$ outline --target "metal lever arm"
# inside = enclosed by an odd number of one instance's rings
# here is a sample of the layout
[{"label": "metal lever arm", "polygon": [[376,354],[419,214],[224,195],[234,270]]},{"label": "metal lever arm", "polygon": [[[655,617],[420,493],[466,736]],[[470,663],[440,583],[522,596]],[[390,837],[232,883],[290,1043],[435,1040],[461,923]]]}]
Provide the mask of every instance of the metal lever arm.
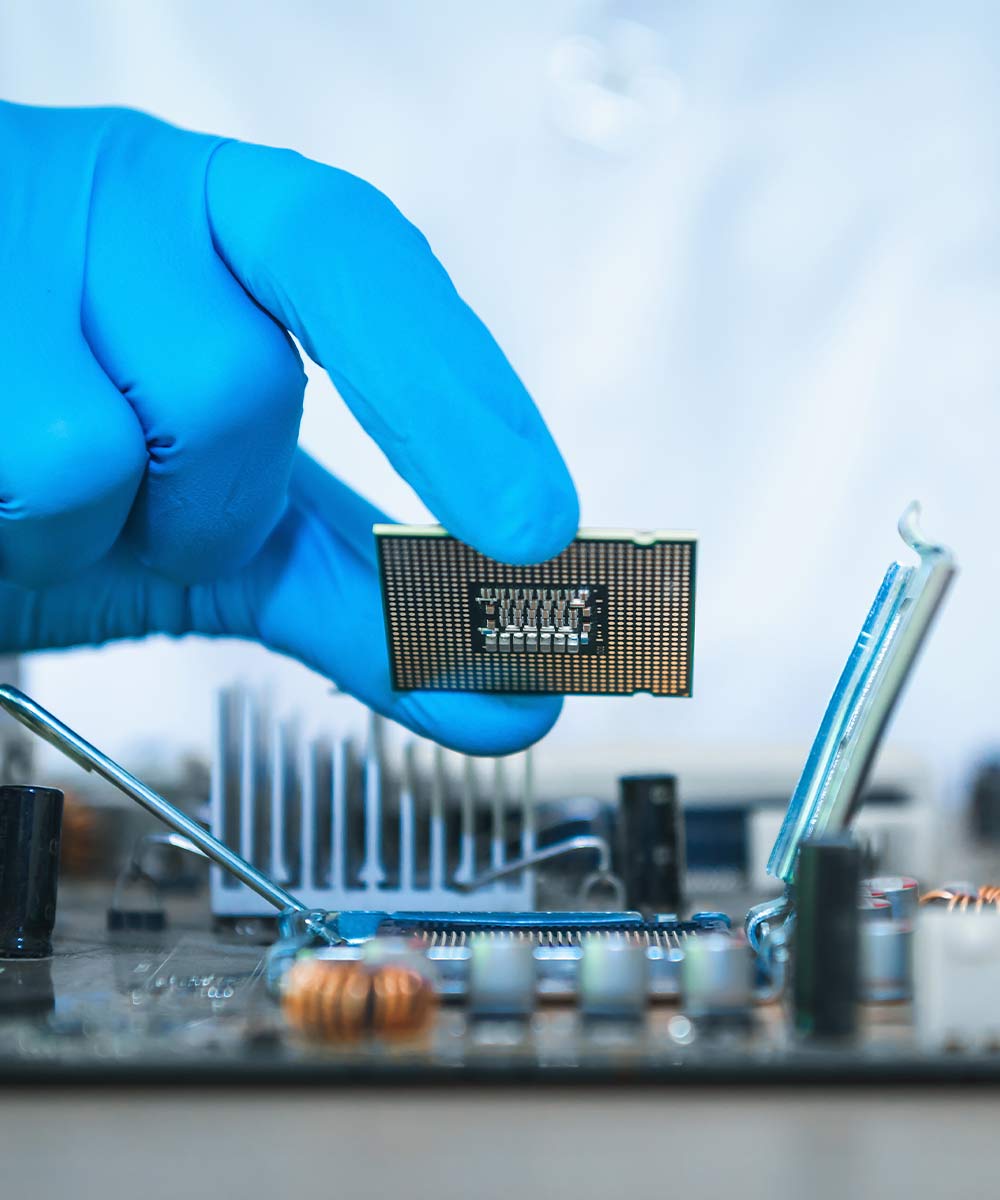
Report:
[{"label": "metal lever arm", "polygon": [[538,849],[528,855],[484,872],[469,881],[452,880],[450,886],[460,893],[471,893],[483,887],[541,864],[572,853],[586,850],[597,851],[599,856],[599,871],[606,874],[610,869],[610,851],[606,840],[596,835],[580,834]]},{"label": "metal lever arm", "polygon": [[0,706],[18,721],[87,771],[94,771],[177,833],[187,839],[205,855],[279,909],[308,913],[309,907],[275,883],[211,834],[203,827],[89,743],[37,703],[14,687],[0,684]]}]

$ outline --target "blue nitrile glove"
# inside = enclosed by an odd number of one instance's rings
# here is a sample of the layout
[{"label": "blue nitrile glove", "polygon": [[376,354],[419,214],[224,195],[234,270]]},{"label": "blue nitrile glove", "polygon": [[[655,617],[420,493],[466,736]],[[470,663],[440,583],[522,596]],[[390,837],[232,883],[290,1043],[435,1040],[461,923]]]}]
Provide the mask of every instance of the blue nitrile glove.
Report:
[{"label": "blue nitrile glove", "polygon": [[382,514],[296,449],[305,378],[288,329],[326,370],[356,417],[449,531],[494,558],[523,564],[559,553],[579,519],[573,484],[541,417],[490,334],[460,298],[422,236],[379,191],[350,175],[281,151],[188,133],[130,111],[37,109],[0,103],[0,651],[18,652],[166,632],[247,637],[299,658],[372,706],[424,734],[466,751],[499,754],[541,737],[558,715],[558,699],[391,692],[371,526]]}]

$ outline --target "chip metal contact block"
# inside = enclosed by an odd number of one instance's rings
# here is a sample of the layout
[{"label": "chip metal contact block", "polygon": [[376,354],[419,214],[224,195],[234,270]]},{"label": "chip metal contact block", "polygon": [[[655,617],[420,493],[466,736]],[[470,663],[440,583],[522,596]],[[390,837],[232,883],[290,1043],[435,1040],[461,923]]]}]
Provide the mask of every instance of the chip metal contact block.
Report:
[{"label": "chip metal contact block", "polygon": [[583,529],[561,554],[536,566],[512,566],[489,559],[436,526],[382,525],[374,526],[393,686],[397,691],[432,690],[567,694],[628,694],[643,692],[667,696],[691,696],[693,657],[696,539],[693,534]]}]

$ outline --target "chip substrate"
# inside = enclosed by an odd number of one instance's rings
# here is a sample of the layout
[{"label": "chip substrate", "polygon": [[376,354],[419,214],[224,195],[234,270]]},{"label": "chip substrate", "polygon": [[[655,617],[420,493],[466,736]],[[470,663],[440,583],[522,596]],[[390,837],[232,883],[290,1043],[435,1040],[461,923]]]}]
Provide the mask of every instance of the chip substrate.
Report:
[{"label": "chip substrate", "polygon": [[696,538],[689,534],[583,529],[562,553],[540,565],[512,566],[488,558],[436,526],[375,525],[375,529],[392,683],[396,691],[432,690],[551,694],[628,694],[643,692],[666,696],[690,696],[692,687]]}]

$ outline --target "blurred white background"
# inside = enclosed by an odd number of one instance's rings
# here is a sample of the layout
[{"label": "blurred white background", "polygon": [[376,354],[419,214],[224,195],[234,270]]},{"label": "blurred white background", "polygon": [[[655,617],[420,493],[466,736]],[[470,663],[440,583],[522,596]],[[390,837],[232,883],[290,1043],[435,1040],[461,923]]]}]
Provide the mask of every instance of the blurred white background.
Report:
[{"label": "blurred white background", "polygon": [[[117,104],[138,107],[185,126],[288,147],[358,173],[382,188],[424,232],[465,296],[485,319],[536,397],[574,472],[587,525],[694,528],[701,534],[694,700],[570,700],[554,738],[594,740],[619,733],[673,742],[805,742],[812,733],[886,564],[898,552],[893,523],[910,497],[923,499],[927,532],[954,544],[964,568],[895,727],[895,738],[926,753],[952,790],[975,753],[1000,739],[997,512],[1000,354],[1000,142],[998,136],[1000,6],[990,3],[651,3],[511,0],[500,4],[213,0],[0,0],[0,95],[50,105]],[[288,703],[321,704],[323,680],[250,646],[162,641],[32,657],[29,689],[112,752],[133,756],[159,742],[205,747],[211,688],[234,677],[268,680]],[[359,429],[320,372],[311,371],[303,441],[318,457],[403,520],[428,516]]]}]

